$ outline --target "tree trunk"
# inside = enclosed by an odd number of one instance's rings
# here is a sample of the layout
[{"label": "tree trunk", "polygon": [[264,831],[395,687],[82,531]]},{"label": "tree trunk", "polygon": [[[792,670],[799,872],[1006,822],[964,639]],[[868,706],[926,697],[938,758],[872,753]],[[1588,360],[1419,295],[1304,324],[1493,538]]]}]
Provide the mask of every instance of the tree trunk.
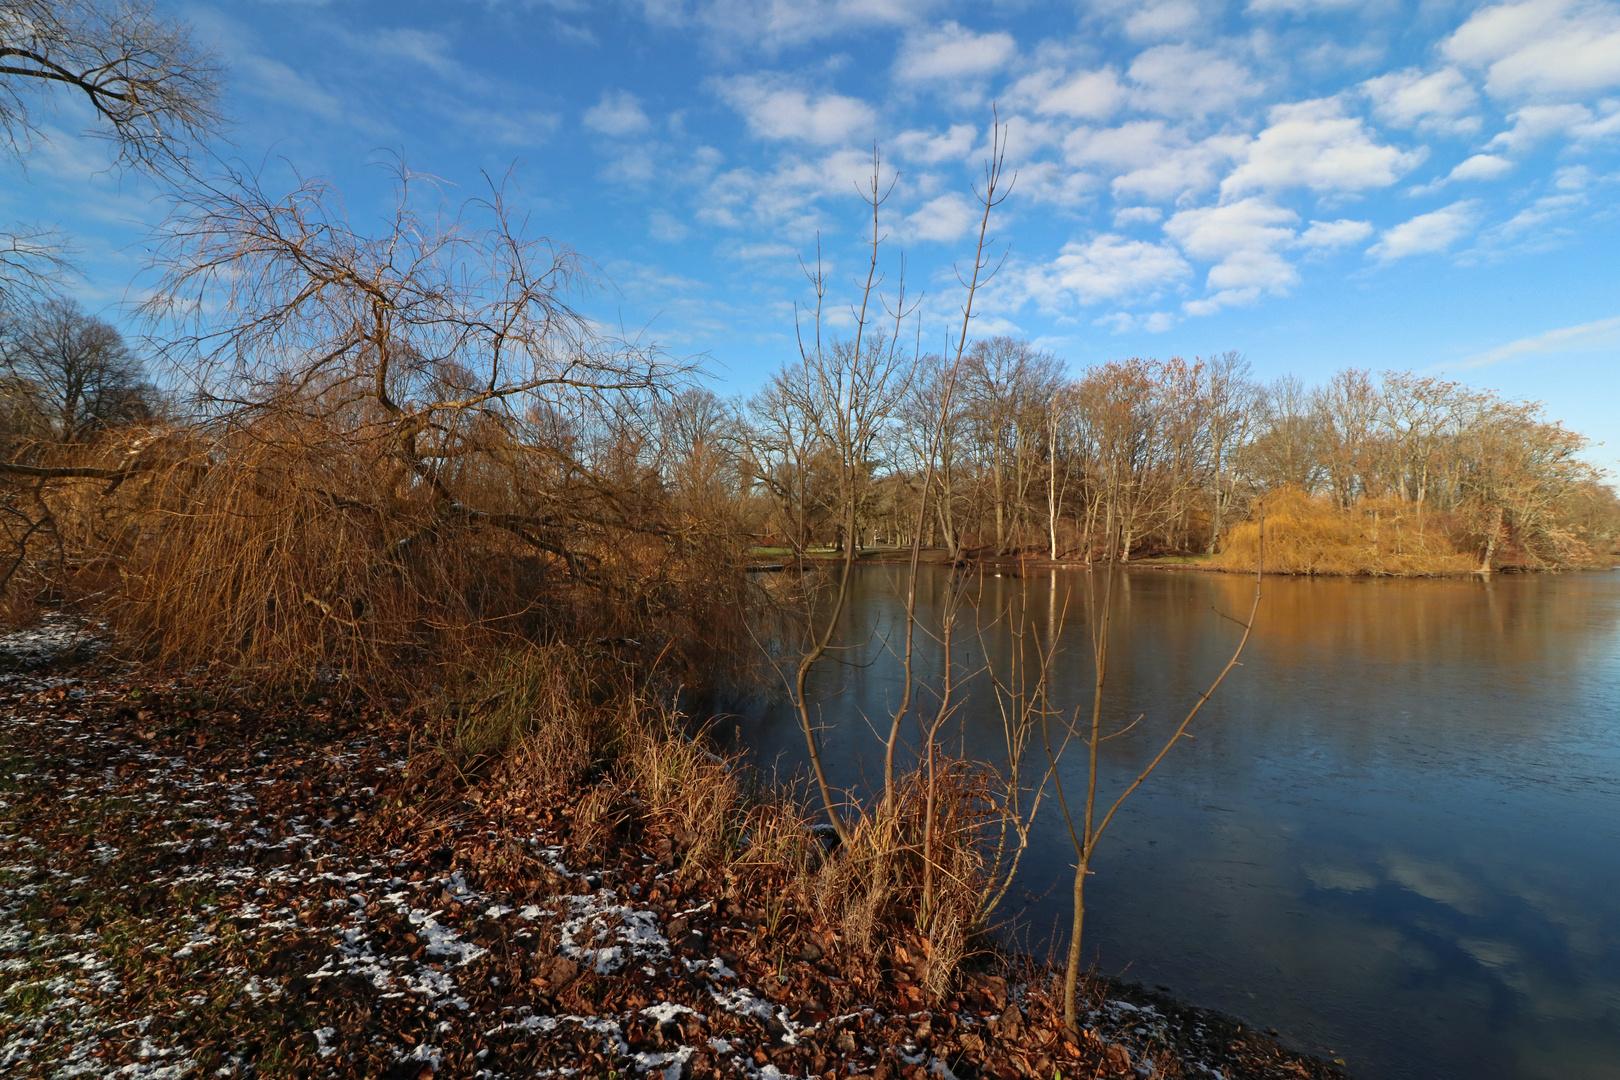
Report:
[{"label": "tree trunk", "polygon": [[1072,893],[1073,908],[1070,940],[1066,959],[1064,983],[1064,1016],[1066,1029],[1072,1034],[1078,1034],[1077,1001],[1077,985],[1081,961],[1082,933],[1085,910],[1084,905],[1084,889],[1088,858],[1082,857],[1077,861]]}]

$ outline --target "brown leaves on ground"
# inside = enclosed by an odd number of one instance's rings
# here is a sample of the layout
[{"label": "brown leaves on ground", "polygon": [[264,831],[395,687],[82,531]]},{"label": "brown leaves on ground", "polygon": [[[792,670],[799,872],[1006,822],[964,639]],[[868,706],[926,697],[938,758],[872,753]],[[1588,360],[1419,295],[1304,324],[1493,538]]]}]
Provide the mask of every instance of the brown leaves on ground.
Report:
[{"label": "brown leaves on ground", "polygon": [[0,1072],[108,1076],[123,1069],[167,1075],[354,1076],[518,1076],[556,1069],[701,1080],[719,1076],[848,1078],[1198,1076],[1197,1063],[1235,1077],[1322,1078],[1340,1075],[1221,1018],[1095,983],[1084,1033],[1069,1039],[1053,1006],[1048,975],[1025,966],[961,972],[942,997],[928,998],[929,944],[907,924],[885,924],[873,948],[850,943],[816,908],[795,902],[805,865],[771,861],[779,841],[761,837],[740,857],[722,858],[711,807],[696,816],[675,806],[676,779],[656,799],[607,781],[582,791],[548,790],[498,776],[474,790],[412,773],[407,730],[383,713],[317,701],[246,709],[208,684],[32,674],[0,682]]}]

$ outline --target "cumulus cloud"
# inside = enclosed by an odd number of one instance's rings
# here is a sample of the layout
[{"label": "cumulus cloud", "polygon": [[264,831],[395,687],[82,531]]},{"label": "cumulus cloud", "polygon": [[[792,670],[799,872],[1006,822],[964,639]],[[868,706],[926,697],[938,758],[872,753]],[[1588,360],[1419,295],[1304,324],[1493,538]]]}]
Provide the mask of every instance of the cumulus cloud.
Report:
[{"label": "cumulus cloud", "polygon": [[1103,234],[1083,243],[1071,240],[1048,266],[1033,269],[1026,277],[1026,287],[1029,293],[1046,307],[1060,308],[1071,302],[1082,304],[1155,294],[1167,285],[1187,276],[1192,270],[1183,257],[1172,246],[1134,240],[1114,234]]},{"label": "cumulus cloud", "polygon": [[1156,224],[1162,219],[1163,215],[1162,211],[1156,207],[1144,206],[1136,206],[1117,209],[1113,216],[1113,221],[1116,228],[1122,227],[1133,224]]},{"label": "cumulus cloud", "polygon": [[1584,142],[1610,137],[1620,131],[1620,103],[1612,101],[1601,102],[1602,112],[1596,112],[1582,104],[1532,105],[1523,107],[1510,114],[1511,128],[1493,137],[1487,145],[1487,149],[1503,149],[1512,153],[1526,152],[1537,143],[1549,137],[1560,135]]},{"label": "cumulus cloud", "polygon": [[1199,8],[1188,0],[1164,0],[1164,2],[1143,5],[1127,18],[1124,24],[1125,31],[1130,37],[1140,40],[1159,39],[1184,35],[1196,25],[1202,17]]},{"label": "cumulus cloud", "polygon": [[1521,3],[1496,4],[1476,12],[1441,46],[1442,53],[1455,62],[1484,71],[1486,91],[1499,98],[1564,99],[1579,98],[1620,87],[1620,7],[1602,0],[1527,0]]},{"label": "cumulus cloud", "polygon": [[[748,168],[733,169],[716,175],[706,184],[697,217],[702,221],[727,228],[765,227],[795,240],[809,239],[823,224],[817,204],[823,197],[852,198],[871,183],[872,158],[869,151],[842,149],[817,158],[788,157],[767,172]],[[879,182],[887,186],[887,174]]]},{"label": "cumulus cloud", "polygon": [[1372,100],[1374,115],[1383,122],[1395,127],[1453,135],[1471,135],[1479,130],[1482,120],[1477,114],[1478,94],[1460,71],[1449,67],[1427,75],[1415,68],[1386,74],[1362,82],[1361,89]]},{"label": "cumulus cloud", "polygon": [[1208,273],[1206,282],[1216,295],[1183,307],[1191,314],[1208,314],[1220,306],[1252,302],[1263,292],[1284,295],[1300,280],[1296,268],[1278,251],[1295,243],[1297,214],[1255,197],[1219,206],[1185,210],[1173,216],[1164,226],[1165,233],[1177,242],[1186,253],[1198,259],[1215,263]]},{"label": "cumulus cloud", "polygon": [[978,129],[972,125],[953,125],[943,134],[922,130],[911,130],[903,132],[892,140],[891,144],[899,155],[908,160],[925,164],[937,164],[944,161],[957,161],[966,159],[973,151]]},{"label": "cumulus cloud", "polygon": [[604,91],[599,102],[585,112],[583,119],[585,126],[602,134],[617,137],[633,136],[646,131],[650,126],[650,122],[635,95],[625,91]]},{"label": "cumulus cloud", "polygon": [[1217,135],[1193,143],[1182,130],[1157,120],[1132,121],[1114,128],[1080,128],[1069,134],[1064,143],[1064,160],[1073,167],[1113,173],[1112,188],[1116,197],[1166,201],[1214,187],[1220,171],[1244,151],[1247,140],[1241,136]]},{"label": "cumulus cloud", "polygon": [[1247,10],[1253,13],[1275,13],[1286,12],[1296,14],[1304,14],[1313,10],[1326,9],[1340,9],[1357,6],[1362,0],[1250,0]]},{"label": "cumulus cloud", "polygon": [[966,234],[979,220],[978,208],[959,193],[949,193],[928,201],[912,213],[905,217],[902,232],[905,238],[926,241],[951,242]]},{"label": "cumulus cloud", "polygon": [[1003,32],[978,34],[953,22],[947,22],[939,27],[908,36],[901,48],[894,67],[895,77],[903,81],[952,81],[981,78],[1001,69],[1017,52],[1016,42],[1010,34]]},{"label": "cumulus cloud", "polygon": [[1201,50],[1185,44],[1157,46],[1143,51],[1130,65],[1127,74],[1134,86],[1130,95],[1132,103],[1142,110],[1173,116],[1201,116],[1229,111],[1243,101],[1258,95],[1262,90],[1246,68],[1211,50]]},{"label": "cumulus cloud", "polygon": [[1093,321],[1093,325],[1108,327],[1117,334],[1139,330],[1150,333],[1159,333],[1169,330],[1176,322],[1175,317],[1168,312],[1155,312],[1143,314],[1136,314],[1120,311],[1099,317]]},{"label": "cumulus cloud", "polygon": [[1360,117],[1347,116],[1338,97],[1275,106],[1270,112],[1269,125],[1249,145],[1245,159],[1221,184],[1222,195],[1228,197],[1250,191],[1305,187],[1315,191],[1353,192],[1390,185],[1422,160],[1422,152],[1408,152],[1374,142]]},{"label": "cumulus cloud", "polygon": [[1302,247],[1322,249],[1337,248],[1362,241],[1372,234],[1374,228],[1369,222],[1345,219],[1330,222],[1313,220],[1308,228],[1299,235],[1297,242]]},{"label": "cumulus cloud", "polygon": [[769,139],[801,141],[821,145],[839,143],[873,126],[876,114],[864,101],[834,93],[813,96],[804,90],[782,85],[780,80],[766,76],[740,76],[719,83],[720,94],[742,116],[755,135]]},{"label": "cumulus cloud", "polygon": [[1406,222],[1383,231],[1378,242],[1369,249],[1369,255],[1385,262],[1416,255],[1443,251],[1474,229],[1479,219],[1478,202],[1467,200],[1454,203],[1437,211],[1417,216]]},{"label": "cumulus cloud", "polygon": [[1463,161],[1452,169],[1447,179],[1455,181],[1486,180],[1496,179],[1512,170],[1514,163],[1504,158],[1488,154],[1476,154]]},{"label": "cumulus cloud", "polygon": [[1114,69],[1084,70],[1071,74],[1059,68],[1041,68],[1019,79],[1009,90],[1007,98],[1012,105],[1029,108],[1040,115],[1053,115],[1095,120],[1103,120],[1113,115],[1125,101],[1127,92]]},{"label": "cumulus cloud", "polygon": [[713,43],[726,49],[759,48],[771,52],[873,27],[915,26],[939,5],[938,0],[639,0],[647,20],[655,25],[695,28],[708,34]]}]

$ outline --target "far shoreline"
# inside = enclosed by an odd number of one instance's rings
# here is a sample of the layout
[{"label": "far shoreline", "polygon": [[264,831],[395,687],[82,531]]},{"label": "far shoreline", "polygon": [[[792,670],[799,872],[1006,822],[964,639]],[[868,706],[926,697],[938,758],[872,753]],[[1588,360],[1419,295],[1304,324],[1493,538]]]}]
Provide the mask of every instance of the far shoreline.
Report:
[{"label": "far shoreline", "polygon": [[[1620,571],[1620,553],[1615,553],[1613,564],[1534,567],[1509,565],[1483,570],[1438,570],[1425,572],[1264,570],[1266,577],[1415,580],[1426,579],[1461,579],[1509,575]],[[977,568],[1004,576],[1019,576],[1030,570],[1063,570],[1090,571],[1110,565],[1105,562],[1062,559],[1018,554],[988,555],[981,549],[964,551],[955,562],[963,569]],[[1186,572],[1252,575],[1255,569],[1213,565],[1209,555],[1160,555],[1112,564],[1120,569],[1182,573]],[[857,551],[857,566],[908,565],[912,556],[909,548],[867,548]],[[785,572],[794,568],[793,559],[771,552],[782,562],[750,562],[746,569],[753,573]],[[921,548],[919,564],[937,566],[951,563],[947,548]],[[817,549],[806,553],[805,562],[813,564],[841,562],[843,554],[832,549]]]}]

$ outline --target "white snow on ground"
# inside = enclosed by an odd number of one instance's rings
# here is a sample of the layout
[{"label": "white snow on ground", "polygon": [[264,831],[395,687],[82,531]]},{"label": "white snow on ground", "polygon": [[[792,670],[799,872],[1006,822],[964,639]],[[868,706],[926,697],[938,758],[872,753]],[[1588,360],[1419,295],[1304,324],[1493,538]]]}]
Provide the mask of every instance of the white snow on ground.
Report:
[{"label": "white snow on ground", "polygon": [[[561,954],[604,975],[637,965],[651,972],[708,979],[717,1007],[741,1015],[777,1021],[792,1042],[810,1030],[745,986],[722,960],[676,960],[657,913],[631,904],[622,892],[603,885],[585,894],[558,894],[515,911],[483,894],[460,872],[407,882],[382,861],[356,857],[322,838],[319,824],[299,815],[283,821],[261,820],[255,789],[270,780],[238,769],[224,779],[132,739],[123,756],[148,781],[144,804],[194,834],[194,841],[174,842],[170,850],[182,856],[215,839],[228,851],[288,850],[296,857],[289,865],[260,867],[226,857],[203,864],[185,863],[143,885],[227,892],[243,899],[225,911],[237,934],[267,951],[288,931],[319,932],[327,942],[327,955],[313,959],[304,974],[309,980],[358,976],[387,998],[414,998],[427,1007],[469,1009],[461,973],[487,951],[470,939],[480,922],[557,918]],[[0,1075],[167,1078],[191,1075],[198,1067],[185,1046],[161,1046],[140,1031],[104,1018],[103,1008],[123,989],[101,949],[113,947],[92,930],[66,935],[37,935],[21,922],[23,910],[53,870],[49,851],[25,836],[0,836],[0,1012],[29,994],[43,1002],[36,1017],[0,1046]],[[656,1052],[632,1053],[623,1032],[638,1015],[675,1033],[680,1016],[696,1015],[690,1005],[660,1000],[635,1012],[597,1016],[511,1014],[487,1030],[544,1033],[571,1026],[597,1039],[604,1051],[638,1074],[676,1080],[694,1053],[723,1045],[733,1069],[747,1076],[780,1077],[772,1066],[757,1070],[736,1041],[669,1046]],[[160,926],[148,948],[177,960],[204,956],[221,940],[215,925]],[[244,1003],[278,998],[287,983],[221,964],[212,971]],[[17,779],[57,785],[65,806],[96,797],[105,776],[65,774]],[[415,960],[383,941],[373,925],[388,912],[402,914],[420,946]],[[600,884],[600,876],[572,870],[559,847],[546,847],[540,854],[563,881]],[[438,1067],[444,1048],[420,1043],[395,1048],[395,1059]],[[55,680],[0,677],[0,689],[39,693],[59,685]],[[334,1028],[313,1029],[311,1049],[323,1058],[333,1053]],[[9,719],[6,724],[53,723],[72,731],[68,738],[89,739],[64,718]],[[344,895],[317,902],[305,901],[319,886],[336,886]],[[117,847],[104,844],[87,852],[97,859],[117,859]],[[317,931],[309,916],[315,906],[327,911]],[[446,921],[445,903],[456,910],[455,925]],[[195,812],[206,805],[218,816],[201,817]]]},{"label": "white snow on ground", "polygon": [[[188,925],[155,923],[147,950],[177,960],[214,957],[225,922],[239,938],[266,953],[293,930],[323,939],[326,951],[312,954],[302,976],[314,980],[357,976],[383,997],[466,1013],[472,967],[487,951],[473,940],[481,927],[504,921],[556,923],[560,954],[604,976],[637,967],[677,984],[699,978],[717,1010],[770,1023],[784,1043],[795,1045],[822,1025],[800,1025],[718,959],[676,958],[657,912],[634,905],[631,890],[611,887],[611,876],[571,869],[562,849],[531,837],[530,846],[577,893],[563,892],[514,909],[483,893],[462,871],[408,880],[395,876],[400,851],[362,857],[325,838],[326,819],[261,817],[257,791],[271,783],[272,753],[258,754],[264,768],[209,771],[133,738],[111,761],[143,778],[147,790],[126,796],[190,834],[169,849],[181,857],[217,843],[207,863],[185,863],[141,886],[181,886],[240,899]],[[23,913],[46,880],[68,876],[52,867],[53,852],[29,837],[0,833],[0,1017],[29,1002],[31,1020],[14,1024],[0,1047],[0,1076],[181,1078],[197,1072],[189,1047],[162,1045],[147,1035],[148,1023],[113,1023],[107,1006],[124,990],[106,954],[117,948],[92,929],[39,934],[24,924]],[[764,1080],[786,1080],[774,1065],[756,1067],[744,1039],[701,1038],[696,1046],[680,1043],[680,1017],[698,1014],[690,1005],[664,1000],[630,1012],[594,1016],[537,1014],[527,1005],[476,1021],[486,1034],[548,1035],[573,1028],[637,1075],[675,1080],[698,1051],[717,1055],[726,1071]],[[69,816],[118,774],[110,768],[101,772],[11,775],[17,785],[51,785]],[[242,968],[219,963],[210,968],[217,985],[243,1005],[278,999],[287,992],[287,979],[257,976]],[[1111,1001],[1089,1021],[1163,1045],[1167,1020],[1150,1008]],[[57,625],[30,637],[0,636],[0,649],[79,647],[80,630]],[[28,714],[0,716],[0,725],[49,724],[68,742],[110,738],[60,716]],[[17,693],[87,694],[71,680],[0,675],[0,690]],[[624,1032],[651,1020],[672,1040],[656,1052],[632,1053]],[[393,1058],[438,1068],[445,1048],[422,1042],[394,1047]],[[334,1027],[311,1030],[309,1048],[322,1058],[336,1053]],[[407,950],[377,927],[380,920],[405,921],[417,947]],[[292,862],[261,867],[229,857],[233,853],[286,852]],[[952,1077],[943,1060],[912,1046],[908,1055],[942,1080]],[[97,841],[85,853],[105,863],[121,856],[117,846]],[[346,767],[361,767],[363,743],[336,757]],[[371,754],[379,772],[399,768],[404,762]],[[215,1075],[251,1072],[251,1064],[236,1060]],[[860,1013],[826,1022],[836,1028]]]},{"label": "white snow on ground", "polygon": [[26,669],[36,668],[75,651],[84,654],[100,650],[106,642],[84,619],[63,613],[45,612],[33,626],[0,635],[0,662]]}]

